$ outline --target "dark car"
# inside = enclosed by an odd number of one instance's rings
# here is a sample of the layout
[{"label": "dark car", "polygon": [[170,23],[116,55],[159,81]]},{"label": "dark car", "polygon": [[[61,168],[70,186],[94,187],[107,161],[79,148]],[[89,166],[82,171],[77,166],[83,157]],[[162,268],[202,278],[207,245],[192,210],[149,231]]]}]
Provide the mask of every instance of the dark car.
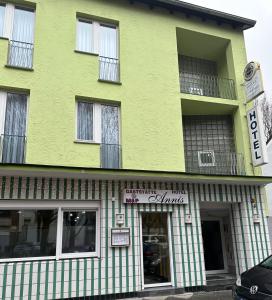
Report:
[{"label": "dark car", "polygon": [[265,300],[272,299],[272,256],[270,256],[259,264],[245,272],[240,275],[242,276],[237,279],[236,284],[233,290],[233,296],[234,300],[245,300],[249,299],[260,300]]}]

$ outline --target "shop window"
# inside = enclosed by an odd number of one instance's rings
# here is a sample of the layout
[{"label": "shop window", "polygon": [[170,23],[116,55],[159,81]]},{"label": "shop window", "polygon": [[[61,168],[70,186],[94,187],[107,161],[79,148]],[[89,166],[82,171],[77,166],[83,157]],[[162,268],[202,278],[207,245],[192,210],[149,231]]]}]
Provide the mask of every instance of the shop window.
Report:
[{"label": "shop window", "polygon": [[63,211],[63,219],[62,242],[62,253],[73,253],[96,252],[96,212],[92,211],[87,211],[84,210],[80,211]]},{"label": "shop window", "polygon": [[[76,203],[64,203],[61,207],[55,202],[52,204],[44,204],[36,203],[36,206],[42,205],[43,209],[31,208],[15,208],[22,206],[14,200],[13,208],[0,209],[0,261],[27,260],[31,260],[74,257],[92,257],[98,255],[99,245],[98,232],[99,208],[98,204],[92,203],[90,207]],[[27,202],[26,206],[31,206]]]},{"label": "shop window", "polygon": [[57,216],[57,210],[8,210],[6,211],[0,211],[0,258],[8,258],[31,257],[54,256],[56,251]]}]

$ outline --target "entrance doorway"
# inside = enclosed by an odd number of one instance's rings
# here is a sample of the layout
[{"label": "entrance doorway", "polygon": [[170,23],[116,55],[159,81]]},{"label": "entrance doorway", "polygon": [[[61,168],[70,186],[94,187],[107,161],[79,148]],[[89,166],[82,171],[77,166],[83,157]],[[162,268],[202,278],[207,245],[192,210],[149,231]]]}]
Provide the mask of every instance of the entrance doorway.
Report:
[{"label": "entrance doorway", "polygon": [[142,221],[142,262],[144,282],[144,287],[163,286],[167,285],[171,285],[171,270],[169,244],[170,236],[169,231],[168,220],[169,216],[167,213],[155,212],[150,213],[142,213],[141,217]]},{"label": "entrance doorway", "polygon": [[205,219],[201,221],[202,230],[203,246],[204,250],[205,268],[207,274],[211,274],[222,273],[227,272],[227,268],[225,248],[224,239],[223,227],[222,220],[218,219]]}]

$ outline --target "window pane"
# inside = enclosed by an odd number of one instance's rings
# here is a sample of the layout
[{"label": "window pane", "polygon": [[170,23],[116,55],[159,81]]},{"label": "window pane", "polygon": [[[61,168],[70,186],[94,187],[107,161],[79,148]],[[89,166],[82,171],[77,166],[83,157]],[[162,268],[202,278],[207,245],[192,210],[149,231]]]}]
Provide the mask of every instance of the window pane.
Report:
[{"label": "window pane", "polygon": [[77,50],[85,52],[92,52],[92,23],[86,22],[79,20],[78,19],[77,32]]},{"label": "window pane", "polygon": [[117,29],[114,27],[112,27],[104,25],[100,25],[100,36],[99,51],[99,55],[104,57],[113,58],[118,58],[117,49]]},{"label": "window pane", "polygon": [[15,8],[14,17],[13,31],[12,36],[12,40],[27,43],[33,43],[34,31],[34,12],[32,11],[19,8]]},{"label": "window pane", "polygon": [[0,36],[3,36],[4,18],[5,14],[5,6],[1,5],[0,6]]},{"label": "window pane", "polygon": [[77,117],[77,139],[82,140],[93,140],[93,104],[91,103],[82,102],[78,102]]},{"label": "window pane", "polygon": [[25,143],[26,119],[27,109],[27,95],[21,94],[7,93],[6,114],[3,141],[2,159],[4,163],[24,163]]},{"label": "window pane", "polygon": [[11,258],[30,257],[51,256],[55,256],[56,252],[57,213],[57,210],[0,210],[0,258]]},{"label": "window pane", "polygon": [[96,240],[96,212],[92,211],[65,211],[63,214],[63,228],[62,251],[64,253],[91,252],[95,252],[96,248],[95,242]]}]

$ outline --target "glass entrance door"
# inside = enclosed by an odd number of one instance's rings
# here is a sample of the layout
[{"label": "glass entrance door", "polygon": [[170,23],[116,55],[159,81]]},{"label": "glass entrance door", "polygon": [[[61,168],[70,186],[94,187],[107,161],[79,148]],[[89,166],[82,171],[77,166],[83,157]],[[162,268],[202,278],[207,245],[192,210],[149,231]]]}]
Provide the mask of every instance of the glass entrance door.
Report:
[{"label": "glass entrance door", "polygon": [[144,286],[155,286],[166,285],[171,284],[170,257],[169,252],[169,246],[168,223],[168,213],[142,213],[142,236],[143,258],[144,282]]},{"label": "glass entrance door", "polygon": [[206,273],[209,274],[221,273],[225,271],[225,252],[222,234],[222,226],[220,220],[202,220],[201,224],[202,226],[202,234],[204,251],[205,265]]}]

